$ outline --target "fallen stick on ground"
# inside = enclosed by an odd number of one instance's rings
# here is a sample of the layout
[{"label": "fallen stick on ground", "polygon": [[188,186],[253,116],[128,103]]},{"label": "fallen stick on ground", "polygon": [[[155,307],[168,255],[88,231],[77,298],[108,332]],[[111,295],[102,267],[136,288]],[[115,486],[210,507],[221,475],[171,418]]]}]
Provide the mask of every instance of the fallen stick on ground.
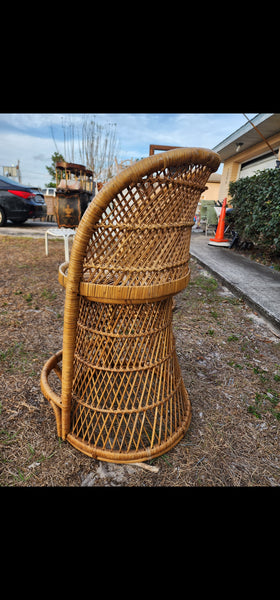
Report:
[{"label": "fallen stick on ground", "polygon": [[149,464],[134,462],[136,463],[130,463],[134,466],[138,466],[138,467],[152,472],[157,473],[159,472],[159,468],[154,466],[148,465]]}]

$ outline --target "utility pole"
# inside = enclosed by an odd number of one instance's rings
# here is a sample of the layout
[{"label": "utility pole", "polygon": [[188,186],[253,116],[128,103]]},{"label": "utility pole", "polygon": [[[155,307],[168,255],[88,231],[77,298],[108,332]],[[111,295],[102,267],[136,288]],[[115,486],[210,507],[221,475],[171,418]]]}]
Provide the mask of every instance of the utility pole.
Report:
[{"label": "utility pole", "polygon": [[18,158],[18,163],[16,167],[17,169],[18,182],[21,183],[21,178],[20,165],[19,167],[20,163],[20,161]]}]

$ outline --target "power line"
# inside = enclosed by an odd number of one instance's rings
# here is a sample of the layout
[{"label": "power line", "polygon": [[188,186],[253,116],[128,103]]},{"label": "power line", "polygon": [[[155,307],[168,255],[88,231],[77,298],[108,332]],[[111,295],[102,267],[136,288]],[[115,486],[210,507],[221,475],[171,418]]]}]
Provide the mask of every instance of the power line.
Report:
[{"label": "power line", "polygon": [[257,132],[260,136],[265,142],[269,148],[275,155],[278,159],[278,154],[272,147],[267,140],[259,130],[253,123],[246,115],[245,113],[242,113],[245,117],[247,120]]}]

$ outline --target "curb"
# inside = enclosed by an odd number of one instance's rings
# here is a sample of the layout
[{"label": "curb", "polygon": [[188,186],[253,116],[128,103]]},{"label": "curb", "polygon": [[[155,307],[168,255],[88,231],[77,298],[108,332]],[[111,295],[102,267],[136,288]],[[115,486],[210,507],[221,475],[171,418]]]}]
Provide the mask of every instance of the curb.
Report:
[{"label": "curb", "polygon": [[273,325],[280,329],[280,318],[279,318],[265,307],[254,300],[245,292],[237,285],[232,283],[231,281],[212,268],[192,251],[190,255],[197,260],[197,262],[207,269],[212,274],[233,293],[238,297],[245,301],[250,307],[254,309],[269,320]]}]

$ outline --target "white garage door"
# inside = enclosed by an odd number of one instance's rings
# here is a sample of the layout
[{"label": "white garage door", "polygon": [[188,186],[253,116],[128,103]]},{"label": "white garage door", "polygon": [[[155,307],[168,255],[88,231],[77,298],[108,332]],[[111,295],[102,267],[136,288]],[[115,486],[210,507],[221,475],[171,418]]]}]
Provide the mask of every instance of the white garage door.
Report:
[{"label": "white garage door", "polygon": [[239,174],[239,178],[243,178],[249,176],[253,176],[258,170],[262,170],[270,168],[276,168],[276,156],[271,153],[268,155],[266,155],[258,159],[254,159],[245,163],[241,164],[240,172]]}]

